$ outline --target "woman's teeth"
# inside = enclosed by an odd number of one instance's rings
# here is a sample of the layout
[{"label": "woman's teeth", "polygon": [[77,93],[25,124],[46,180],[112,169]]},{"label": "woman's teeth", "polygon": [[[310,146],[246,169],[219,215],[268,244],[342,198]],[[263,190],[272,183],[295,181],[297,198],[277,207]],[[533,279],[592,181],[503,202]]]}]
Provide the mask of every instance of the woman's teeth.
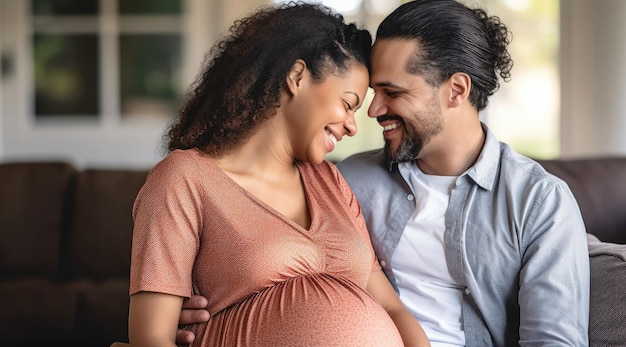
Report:
[{"label": "woman's teeth", "polygon": [[337,145],[336,144],[338,141],[336,137],[330,132],[327,130],[326,132],[329,139],[332,141],[333,145]]}]

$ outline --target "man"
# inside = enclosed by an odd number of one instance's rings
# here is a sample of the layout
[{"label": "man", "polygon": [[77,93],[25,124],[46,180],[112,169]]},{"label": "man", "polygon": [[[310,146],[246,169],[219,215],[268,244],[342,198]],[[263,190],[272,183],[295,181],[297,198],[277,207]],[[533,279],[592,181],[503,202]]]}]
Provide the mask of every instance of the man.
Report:
[{"label": "man", "polygon": [[506,50],[509,32],[497,17],[488,17],[483,10],[471,10],[452,0],[421,0],[402,5],[382,22],[378,29],[372,53],[370,84],[375,93],[368,113],[384,127],[385,149],[354,155],[337,165],[360,202],[379,260],[403,302],[422,324],[433,346],[509,346],[518,345],[587,346],[588,339],[589,268],[585,228],[576,201],[565,183],[545,171],[535,162],[516,153],[505,144],[499,143],[486,126],[479,121],[478,112],[485,108],[489,97],[498,87],[497,73],[507,79],[513,62]]},{"label": "man", "polygon": [[[359,199],[380,263],[405,304],[422,324],[433,346],[588,346],[589,267],[585,228],[576,201],[565,183],[545,171],[535,162],[516,153],[505,144],[499,142],[477,116],[486,106],[489,98],[499,87],[498,74],[506,80],[510,75],[512,61],[506,49],[510,34],[497,17],[490,17],[481,9],[472,10],[453,0],[418,0],[400,6],[380,24],[372,53],[371,86],[375,92],[368,114],[384,127],[385,149],[353,155],[337,165]],[[206,310],[184,310],[180,322],[191,323],[209,319]],[[190,308],[204,308],[204,298],[195,297],[186,304]],[[188,332],[180,332],[179,342],[188,342],[194,337]]]}]

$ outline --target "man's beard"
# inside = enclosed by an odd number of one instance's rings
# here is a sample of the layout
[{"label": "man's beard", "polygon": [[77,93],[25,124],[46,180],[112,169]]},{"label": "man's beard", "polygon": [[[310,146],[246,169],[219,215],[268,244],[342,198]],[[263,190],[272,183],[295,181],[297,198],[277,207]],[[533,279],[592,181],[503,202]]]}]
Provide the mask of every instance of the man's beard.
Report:
[{"label": "man's beard", "polygon": [[[439,104],[437,98],[432,98],[429,109],[418,119],[430,119],[430,121],[421,121],[424,127],[420,132],[412,122],[403,121],[404,132],[402,141],[395,151],[391,150],[389,141],[386,141],[385,146],[386,153],[393,162],[406,162],[415,160],[428,142],[443,130],[443,122],[439,108]],[[394,117],[401,118],[399,116]]]},{"label": "man's beard", "polygon": [[390,147],[390,141],[385,141],[385,151],[389,158],[394,162],[406,162],[414,160],[421,151],[424,145],[424,141],[418,134],[415,128],[411,125],[404,123],[404,132],[402,141],[396,150],[394,152]]}]

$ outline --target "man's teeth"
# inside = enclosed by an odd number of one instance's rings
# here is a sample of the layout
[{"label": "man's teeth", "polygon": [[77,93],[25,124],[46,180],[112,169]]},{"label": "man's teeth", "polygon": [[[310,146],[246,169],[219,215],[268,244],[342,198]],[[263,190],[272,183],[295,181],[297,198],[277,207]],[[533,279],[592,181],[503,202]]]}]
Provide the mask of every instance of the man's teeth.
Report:
[{"label": "man's teeth", "polygon": [[399,124],[397,123],[393,123],[388,125],[387,125],[383,127],[384,131],[389,131],[395,129],[399,127]]}]

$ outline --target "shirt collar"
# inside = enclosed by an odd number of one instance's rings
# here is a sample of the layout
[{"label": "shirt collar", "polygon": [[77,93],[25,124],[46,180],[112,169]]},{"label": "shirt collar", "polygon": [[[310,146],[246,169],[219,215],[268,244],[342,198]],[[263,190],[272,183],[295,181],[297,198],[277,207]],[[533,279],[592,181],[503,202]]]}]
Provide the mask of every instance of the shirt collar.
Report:
[{"label": "shirt collar", "polygon": [[[464,173],[459,176],[460,177],[467,175],[481,187],[487,190],[492,190],[499,165],[500,151],[500,145],[494,134],[489,129],[485,123],[481,122],[482,129],[485,134],[485,142],[477,160],[475,164],[472,166]],[[388,171],[391,172],[395,169],[398,169],[398,162],[392,161],[385,153]],[[414,160],[411,164],[415,164]]]},{"label": "shirt collar", "polygon": [[499,165],[500,155],[500,144],[493,133],[489,129],[486,124],[481,122],[481,125],[485,134],[485,142],[477,160],[475,164],[466,171],[463,175],[467,175],[481,187],[487,190],[492,190],[493,188]]}]

